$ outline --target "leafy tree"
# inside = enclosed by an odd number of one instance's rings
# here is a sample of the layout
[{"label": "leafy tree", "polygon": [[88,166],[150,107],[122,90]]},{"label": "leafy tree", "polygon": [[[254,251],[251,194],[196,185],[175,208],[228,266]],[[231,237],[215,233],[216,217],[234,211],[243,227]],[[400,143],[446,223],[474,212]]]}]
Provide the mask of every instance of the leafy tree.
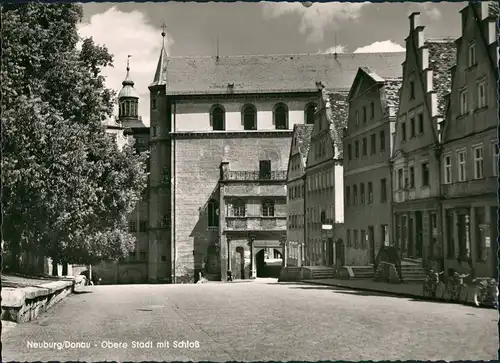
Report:
[{"label": "leafy tree", "polygon": [[57,262],[78,262],[82,263],[119,258],[133,248],[134,238],[127,231],[126,217],[133,209],[146,185],[145,154],[138,155],[128,146],[121,151],[105,132],[101,122],[112,115],[115,93],[105,87],[101,69],[112,64],[112,57],[105,47],[95,45],[92,39],[84,39],[78,48],[77,24],[82,18],[82,7],[74,4],[23,4],[3,6],[3,34],[2,39],[3,65],[1,73],[2,107],[2,230],[7,249],[15,256],[13,268],[19,269],[18,258],[22,252],[36,252],[40,256],[50,256]]}]

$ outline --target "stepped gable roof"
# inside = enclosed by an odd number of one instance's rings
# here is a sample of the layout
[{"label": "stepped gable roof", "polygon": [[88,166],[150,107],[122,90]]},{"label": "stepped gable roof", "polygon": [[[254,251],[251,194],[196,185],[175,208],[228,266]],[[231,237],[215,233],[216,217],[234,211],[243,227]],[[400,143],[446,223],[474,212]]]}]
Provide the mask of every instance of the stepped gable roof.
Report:
[{"label": "stepped gable roof", "polygon": [[323,90],[322,92],[322,96],[326,111],[326,115],[329,125],[330,134],[336,154],[335,158],[343,159],[343,145],[342,141],[343,129],[347,127],[348,113],[348,104],[347,100],[348,92],[338,92]]},{"label": "stepped gable roof", "polygon": [[307,157],[311,142],[311,136],[314,126],[315,125],[309,124],[294,124],[294,130],[295,138],[297,142],[297,147],[304,167],[306,165]]},{"label": "stepped gable roof", "polygon": [[425,45],[428,47],[429,53],[429,66],[433,71],[433,87],[437,94],[438,110],[438,114],[442,116],[445,114],[446,108],[445,95],[450,92],[451,86],[451,75],[450,68],[456,64],[456,47],[455,40],[450,38],[444,39],[429,39],[425,41]]},{"label": "stepped gable roof", "polygon": [[[236,93],[294,92],[317,92],[316,82],[322,82],[333,90],[349,90],[359,67],[368,67],[372,69],[383,78],[391,78],[401,76],[402,68],[401,66],[405,59],[405,52],[389,53],[319,54],[258,55],[225,56],[217,57],[168,57],[162,52],[158,66],[157,73],[169,74],[166,81],[167,94],[174,95]],[[155,84],[159,83],[159,76],[155,74]]]}]

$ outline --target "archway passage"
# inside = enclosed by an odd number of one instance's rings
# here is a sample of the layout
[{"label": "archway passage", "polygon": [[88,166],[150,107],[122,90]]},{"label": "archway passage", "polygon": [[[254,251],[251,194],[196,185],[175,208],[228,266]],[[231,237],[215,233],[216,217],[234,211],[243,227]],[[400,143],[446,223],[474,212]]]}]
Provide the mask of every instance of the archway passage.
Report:
[{"label": "archway passage", "polygon": [[279,278],[281,270],[282,264],[281,260],[282,256],[281,250],[273,249],[275,256],[279,256],[279,260],[275,261],[271,260],[266,261],[265,256],[265,250],[263,249],[257,253],[255,257],[257,273],[257,277],[266,278]]}]

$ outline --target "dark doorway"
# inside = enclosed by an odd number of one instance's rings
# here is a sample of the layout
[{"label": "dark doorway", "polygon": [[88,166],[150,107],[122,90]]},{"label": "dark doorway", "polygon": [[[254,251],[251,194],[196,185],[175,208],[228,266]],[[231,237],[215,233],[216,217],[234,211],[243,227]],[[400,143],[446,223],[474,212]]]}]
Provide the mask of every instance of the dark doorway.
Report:
[{"label": "dark doorway", "polygon": [[414,217],[409,216],[408,221],[408,257],[412,258],[415,257],[415,248],[414,237],[415,232],[414,229]]},{"label": "dark doorway", "polygon": [[257,277],[268,277],[266,276],[265,276],[266,268],[265,257],[264,248],[257,253],[255,257],[256,265],[256,269]]},{"label": "dark doorway", "polygon": [[334,245],[333,238],[328,238],[328,247],[327,245],[328,251],[328,265],[334,265]]},{"label": "dark doorway", "polygon": [[372,263],[373,264],[375,260],[375,240],[374,242],[375,236],[374,228],[373,226],[369,226],[368,229],[369,249],[369,257],[370,263]]},{"label": "dark doorway", "polygon": [[207,253],[205,264],[205,271],[201,271],[208,280],[220,280],[221,271],[220,258],[220,252],[217,247],[212,245],[208,248]]},{"label": "dark doorway", "polygon": [[415,214],[416,224],[416,234],[415,253],[415,257],[418,258],[422,258],[423,256],[423,223],[422,212],[418,210]]},{"label": "dark doorway", "polygon": [[244,252],[244,248],[242,247],[237,247],[235,252],[235,262],[233,265],[233,277],[236,279],[245,279],[245,269]]},{"label": "dark doorway", "polygon": [[338,239],[336,243],[336,257],[337,261],[336,261],[338,266],[344,266],[345,264],[345,248],[344,243],[342,239]]}]

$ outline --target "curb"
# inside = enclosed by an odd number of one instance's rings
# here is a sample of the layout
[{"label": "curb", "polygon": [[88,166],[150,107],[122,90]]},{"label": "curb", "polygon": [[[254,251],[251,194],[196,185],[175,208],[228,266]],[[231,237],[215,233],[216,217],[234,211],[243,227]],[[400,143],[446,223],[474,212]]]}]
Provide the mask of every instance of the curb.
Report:
[{"label": "curb", "polygon": [[498,310],[491,306],[478,306],[473,302],[469,301],[463,302],[450,302],[440,298],[438,299],[434,299],[415,294],[400,292],[393,292],[379,289],[359,287],[353,287],[344,285],[336,284],[331,284],[320,282],[314,282],[310,280],[300,281],[299,282],[307,284],[336,287],[355,290],[380,293],[387,295],[392,295],[413,298],[417,300],[446,303],[451,304],[470,306],[478,308],[491,309]]}]

